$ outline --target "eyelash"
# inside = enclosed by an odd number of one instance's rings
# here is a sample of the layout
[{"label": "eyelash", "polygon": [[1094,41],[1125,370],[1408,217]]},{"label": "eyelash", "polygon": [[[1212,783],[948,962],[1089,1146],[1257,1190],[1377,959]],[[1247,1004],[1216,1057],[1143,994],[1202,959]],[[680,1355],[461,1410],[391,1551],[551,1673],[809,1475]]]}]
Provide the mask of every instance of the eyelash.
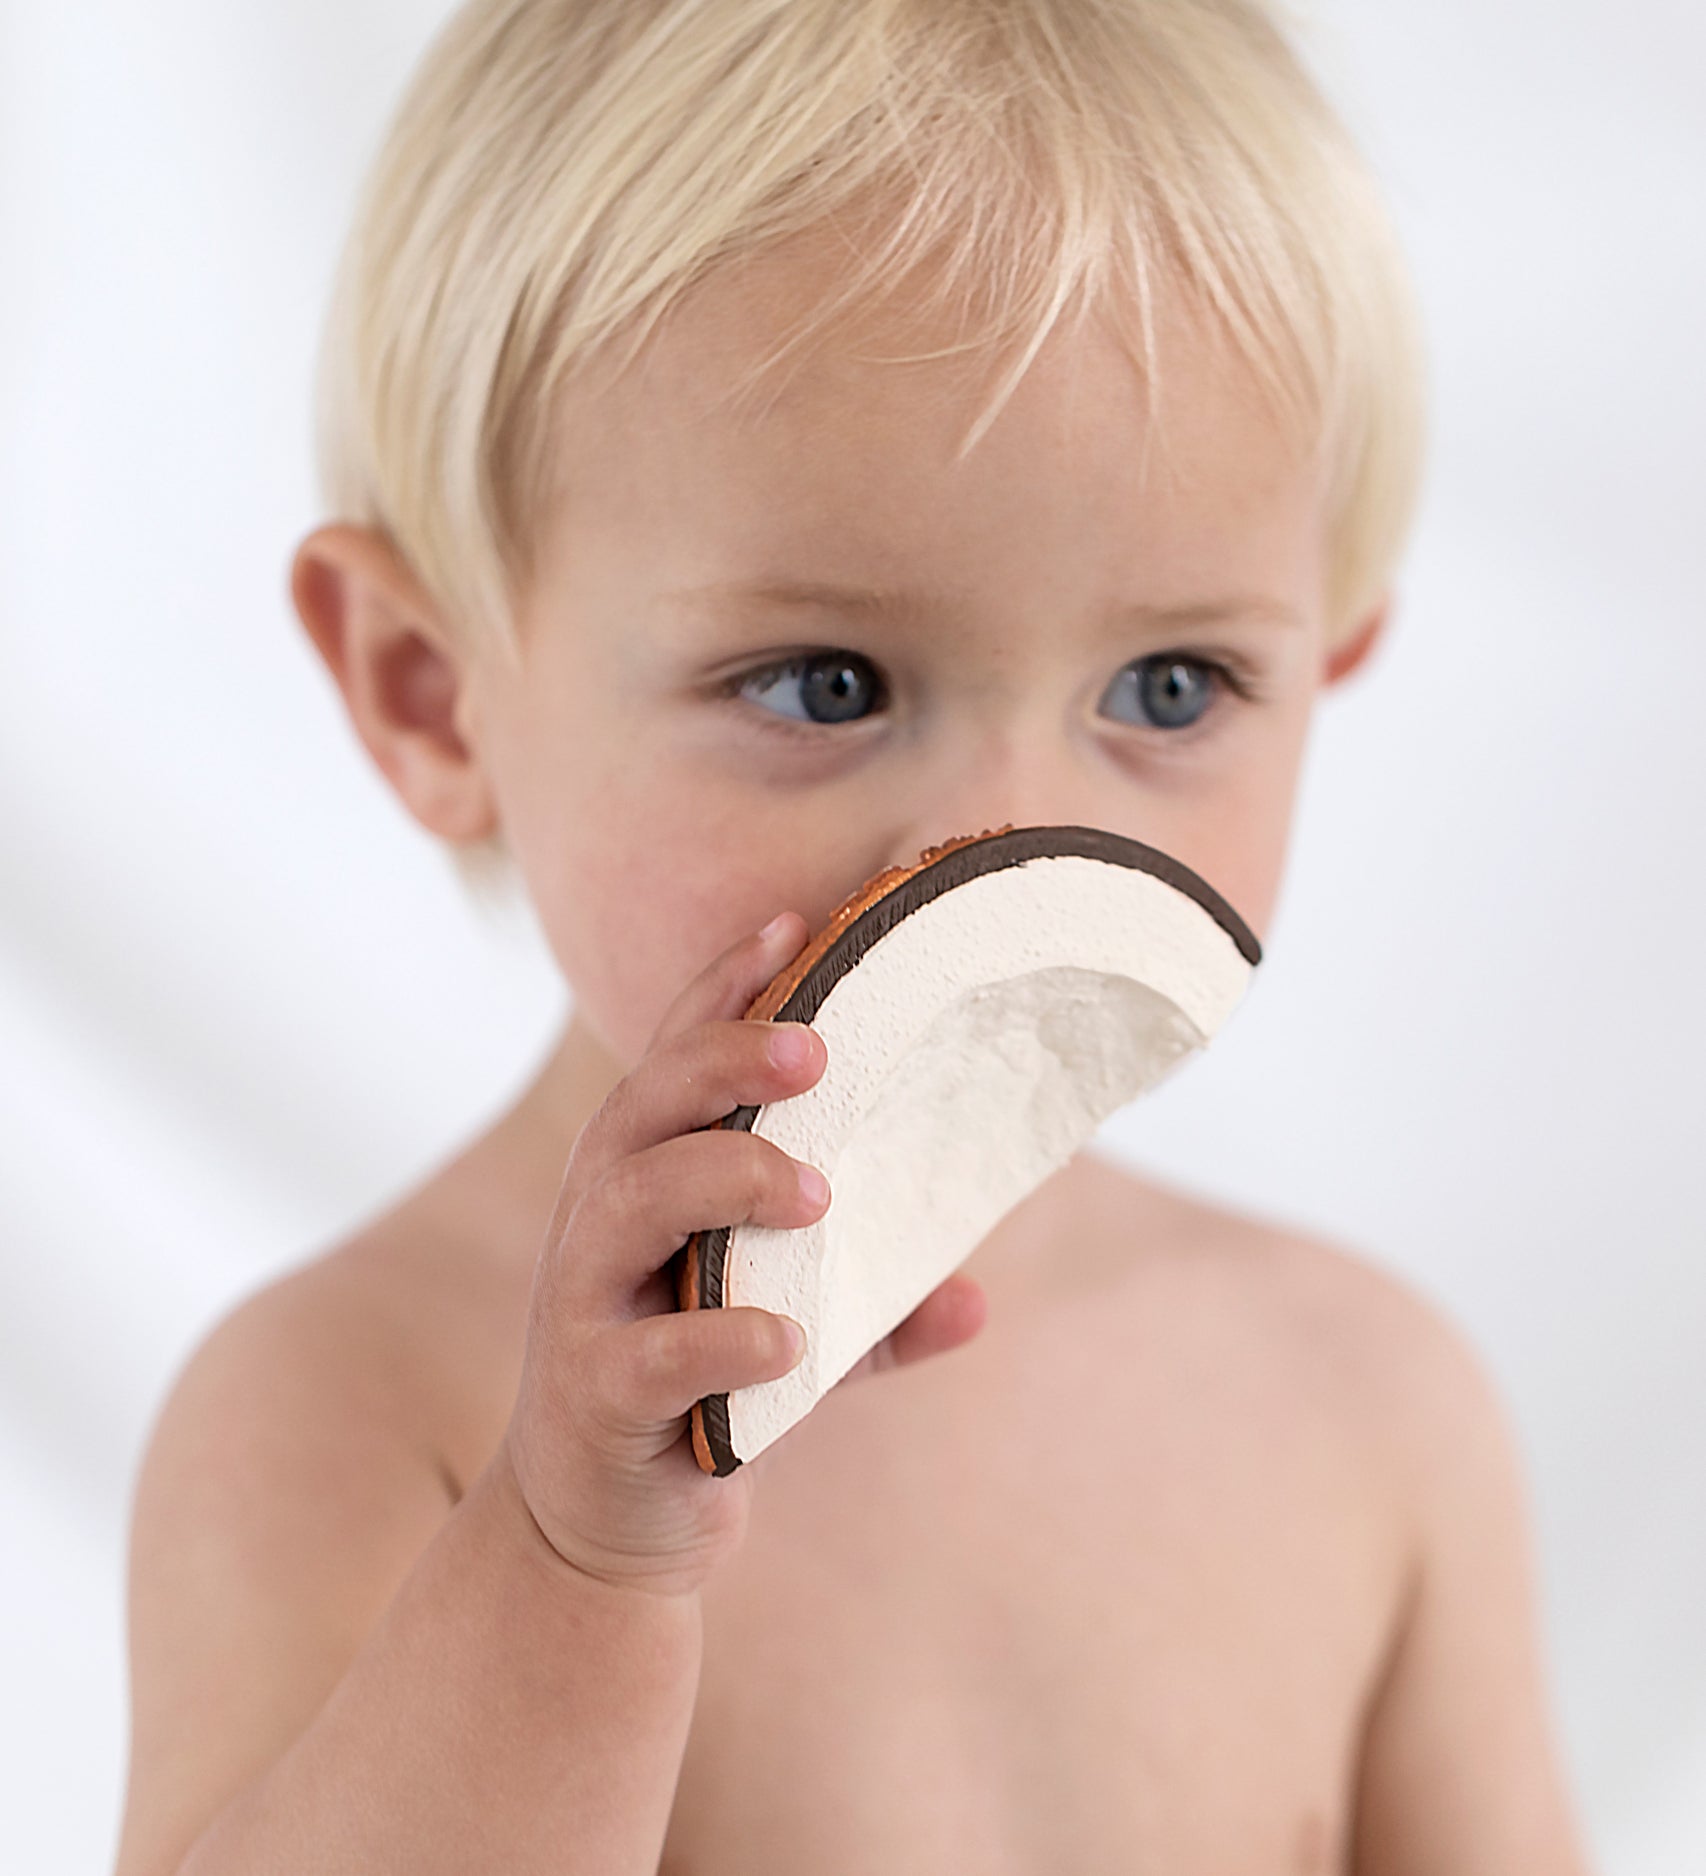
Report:
[{"label": "eyelash", "polygon": [[[817,659],[844,655],[863,664],[878,676],[878,697],[886,702],[889,689],[878,665],[864,655],[825,647],[804,651],[749,668],[724,679],[718,686],[718,695],[735,702],[746,685],[802,670]],[[1257,701],[1260,695],[1253,674],[1238,660],[1223,655],[1173,647],[1129,661],[1129,666],[1170,659],[1197,665],[1211,673],[1216,690],[1223,688],[1244,702]],[[842,726],[789,717],[754,705],[766,731],[814,740]],[[1186,738],[1206,720],[1215,707],[1211,701],[1202,718],[1183,729],[1158,731],[1171,739]],[[1158,727],[1125,723],[1126,728]]]}]

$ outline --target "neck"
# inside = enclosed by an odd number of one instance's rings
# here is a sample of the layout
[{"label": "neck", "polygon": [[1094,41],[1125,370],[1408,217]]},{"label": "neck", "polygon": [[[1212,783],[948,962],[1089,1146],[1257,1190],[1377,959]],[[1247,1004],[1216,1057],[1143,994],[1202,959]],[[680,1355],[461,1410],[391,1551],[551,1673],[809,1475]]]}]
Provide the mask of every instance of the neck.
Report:
[{"label": "neck", "polygon": [[553,1212],[573,1143],[625,1071],[573,1009],[529,1084],[511,1107],[446,1170],[467,1206],[471,1227],[507,1262],[531,1272]]},{"label": "neck", "polygon": [[522,1132],[566,1159],[570,1146],[626,1071],[576,1009],[572,1011],[533,1081],[510,1114]]}]

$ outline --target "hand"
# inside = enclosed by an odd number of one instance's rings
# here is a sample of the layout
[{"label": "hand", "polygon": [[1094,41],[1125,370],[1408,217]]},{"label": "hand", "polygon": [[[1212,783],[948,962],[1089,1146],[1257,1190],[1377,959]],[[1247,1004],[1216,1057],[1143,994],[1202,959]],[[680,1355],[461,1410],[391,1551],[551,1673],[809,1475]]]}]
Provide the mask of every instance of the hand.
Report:
[{"label": "hand", "polygon": [[[742,939],[712,962],[671,1004],[639,1063],[610,1093],[575,1141],[533,1282],[520,1384],[501,1452],[545,1541],[568,1565],[609,1584],[664,1595],[692,1594],[744,1537],[753,1486],[751,1465],[720,1479],[699,1469],[689,1438],[691,1405],[702,1397],[781,1377],[800,1359],[785,1318],[752,1306],[677,1311],[669,1264],[693,1231],[743,1221],[790,1229],[814,1222],[828,1207],[802,1191],[797,1161],[751,1132],[712,1125],[735,1107],[779,1101],[815,1085],[828,1062],[822,1040],[808,1026],[744,1021],[741,1014],[806,941],[805,921],[786,913],[773,930]],[[976,1333],[985,1316],[982,1289],[968,1277],[950,1277],[856,1365],[843,1382],[955,1347]],[[805,1063],[789,1069],[771,1059],[770,1044],[784,1030],[809,1039]]]}]

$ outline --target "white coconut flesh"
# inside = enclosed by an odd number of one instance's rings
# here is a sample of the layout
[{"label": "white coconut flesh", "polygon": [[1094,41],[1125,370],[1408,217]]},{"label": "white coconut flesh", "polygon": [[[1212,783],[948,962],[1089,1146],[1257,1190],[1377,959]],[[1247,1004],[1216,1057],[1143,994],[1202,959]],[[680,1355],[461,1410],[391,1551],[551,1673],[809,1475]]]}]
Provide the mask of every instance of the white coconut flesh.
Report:
[{"label": "white coconut flesh", "polygon": [[1191,895],[1140,868],[1066,853],[980,873],[922,903],[887,931],[828,992],[811,1021],[827,1045],[827,1069],[811,1090],[757,1110],[751,1131],[825,1172],[834,1196],[822,1220],[799,1230],[741,1224],[729,1231],[721,1302],[782,1312],[803,1324],[806,1356],[790,1374],[727,1395],[729,1442],[737,1459],[749,1460],[802,1418],[845,1373],[964,1261],[1001,1218],[1083,1145],[1110,1114],[1148,1089],[1213,1036],[1244,993],[1252,967],[1224,926]]}]

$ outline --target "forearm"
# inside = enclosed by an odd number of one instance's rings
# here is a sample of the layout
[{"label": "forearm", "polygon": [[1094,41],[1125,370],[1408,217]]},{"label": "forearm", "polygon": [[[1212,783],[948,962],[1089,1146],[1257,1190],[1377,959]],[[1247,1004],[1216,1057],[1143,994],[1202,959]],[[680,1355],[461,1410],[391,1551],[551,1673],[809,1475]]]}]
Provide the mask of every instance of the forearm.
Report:
[{"label": "forearm", "polygon": [[655,1876],[697,1691],[702,1645],[698,1600],[619,1590],[573,1572],[543,1542],[501,1457],[481,1475],[419,1559],[315,1721],[271,1770],[216,1819],[184,1860],[178,1876],[270,1871],[463,1873],[473,1870]]}]

